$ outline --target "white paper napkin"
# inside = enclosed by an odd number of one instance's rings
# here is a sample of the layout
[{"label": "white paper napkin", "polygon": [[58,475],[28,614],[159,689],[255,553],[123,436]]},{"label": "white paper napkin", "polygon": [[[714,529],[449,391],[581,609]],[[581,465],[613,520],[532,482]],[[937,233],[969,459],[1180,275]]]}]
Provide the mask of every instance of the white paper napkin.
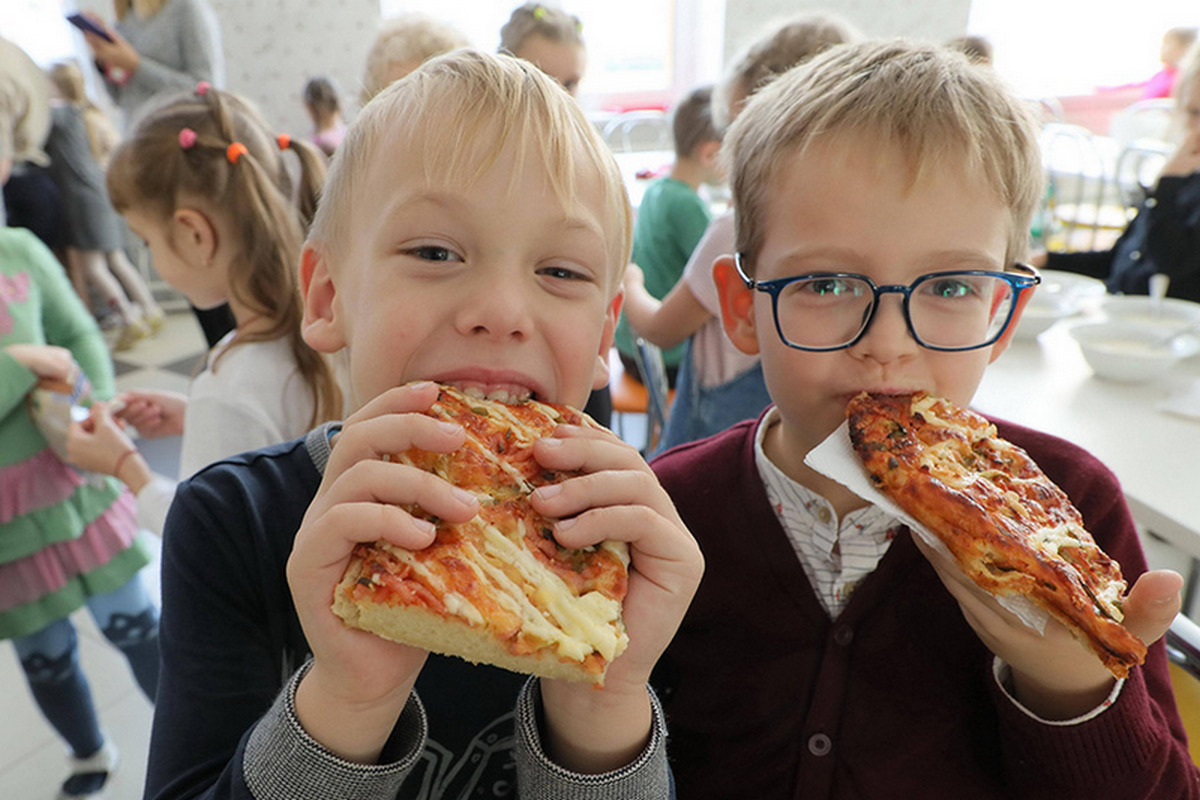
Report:
[{"label": "white paper napkin", "polygon": [[[902,521],[926,543],[955,563],[944,543],[934,534],[898,506],[886,495],[875,487],[853,447],[848,430],[848,423],[843,423],[838,429],[806,456],[805,463],[814,470],[838,482],[860,497],[881,508]],[[1029,627],[1043,634],[1049,614],[1024,596],[997,596],[997,601]]]}]

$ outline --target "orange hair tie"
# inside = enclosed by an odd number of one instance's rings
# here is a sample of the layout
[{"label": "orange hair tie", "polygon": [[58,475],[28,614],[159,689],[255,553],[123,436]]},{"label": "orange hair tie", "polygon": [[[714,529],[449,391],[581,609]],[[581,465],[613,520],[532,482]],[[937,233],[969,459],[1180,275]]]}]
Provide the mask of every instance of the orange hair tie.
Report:
[{"label": "orange hair tie", "polygon": [[289,134],[283,133],[277,136],[276,139],[278,146],[280,150],[285,150],[289,149],[291,142],[291,138]]},{"label": "orange hair tie", "polygon": [[228,161],[232,164],[236,164],[241,156],[248,154],[248,150],[244,144],[235,141],[228,146],[226,150],[226,156]]}]

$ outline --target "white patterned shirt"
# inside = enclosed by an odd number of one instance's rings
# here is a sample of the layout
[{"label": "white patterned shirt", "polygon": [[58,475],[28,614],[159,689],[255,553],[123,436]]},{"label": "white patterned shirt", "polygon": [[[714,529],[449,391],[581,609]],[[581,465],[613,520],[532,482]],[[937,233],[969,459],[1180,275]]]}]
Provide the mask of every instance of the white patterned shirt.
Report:
[{"label": "white patterned shirt", "polygon": [[844,608],[858,583],[875,569],[886,552],[902,523],[873,504],[851,512],[839,521],[831,504],[822,496],[788,477],[766,456],[763,447],[765,433],[779,421],[777,409],[772,408],[763,419],[756,433],[755,449],[756,465],[765,486],[768,498],[817,596],[832,617],[837,617]]}]

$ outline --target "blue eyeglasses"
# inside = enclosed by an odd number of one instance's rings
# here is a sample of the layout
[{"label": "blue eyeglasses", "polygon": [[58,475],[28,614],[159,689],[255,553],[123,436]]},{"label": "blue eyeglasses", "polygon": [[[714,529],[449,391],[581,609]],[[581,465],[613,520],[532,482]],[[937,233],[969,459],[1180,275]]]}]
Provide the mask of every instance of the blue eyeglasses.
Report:
[{"label": "blue eyeglasses", "polygon": [[866,334],[885,293],[901,294],[904,319],[911,336],[921,347],[941,351],[965,351],[986,347],[997,342],[1012,321],[1020,294],[1042,282],[1035,268],[1015,263],[1012,271],[972,270],[943,271],[924,274],[908,285],[877,285],[865,274],[821,272],[763,281],[750,278],[743,267],[743,254],[736,253],[735,265],[746,288],[770,294],[776,330],[782,342],[792,348],[813,352],[834,351],[854,346]]}]

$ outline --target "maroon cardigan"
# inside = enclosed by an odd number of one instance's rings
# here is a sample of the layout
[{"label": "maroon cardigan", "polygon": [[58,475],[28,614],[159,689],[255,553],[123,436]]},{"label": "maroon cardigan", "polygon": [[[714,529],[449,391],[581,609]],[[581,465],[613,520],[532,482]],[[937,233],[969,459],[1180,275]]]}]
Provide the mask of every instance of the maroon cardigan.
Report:
[{"label": "maroon cardigan", "polygon": [[[875,571],[860,582],[844,611],[833,621],[819,602],[769,503],[753,457],[756,421],[748,421],[712,438],[674,448],[653,462],[654,469],[706,554],[706,574],[682,626],[654,677],[668,717],[669,750],[681,800],[704,798],[1023,798],[1200,798],[1200,774],[1191,762],[1170,686],[1163,643],[1152,646],[1145,666],[1133,670],[1116,703],[1093,720],[1073,727],[1046,726],[1028,717],[999,691],[992,676],[992,657],[963,618],[956,603],[906,534],[895,540]],[[999,422],[1000,434],[1023,447],[1072,498],[1101,547],[1121,563],[1130,582],[1147,569],[1138,536],[1114,476],[1090,454],[1058,438]]]}]

